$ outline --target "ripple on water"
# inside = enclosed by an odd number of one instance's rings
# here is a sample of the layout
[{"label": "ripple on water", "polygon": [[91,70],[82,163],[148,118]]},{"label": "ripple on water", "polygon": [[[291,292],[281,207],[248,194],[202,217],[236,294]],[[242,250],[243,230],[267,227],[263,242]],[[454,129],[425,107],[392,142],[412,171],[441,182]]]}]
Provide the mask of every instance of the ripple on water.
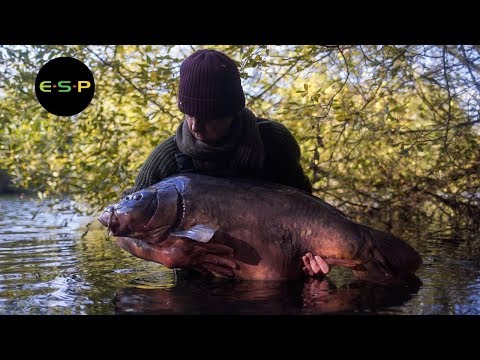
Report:
[{"label": "ripple on water", "polygon": [[356,283],[349,269],[334,268],[326,282],[316,281],[297,284],[276,284],[272,282],[237,282],[184,278],[157,264],[137,259],[121,250],[112,239],[107,239],[103,230],[90,231],[84,238],[85,226],[94,218],[75,215],[66,211],[53,212],[43,206],[40,210],[34,201],[10,197],[0,198],[0,314],[105,314],[138,312],[143,313],[173,313],[296,314],[341,313],[412,314],[480,314],[480,264],[478,260],[478,246],[463,243],[422,240],[420,248],[425,262],[417,272],[422,284],[416,288],[389,289]]}]

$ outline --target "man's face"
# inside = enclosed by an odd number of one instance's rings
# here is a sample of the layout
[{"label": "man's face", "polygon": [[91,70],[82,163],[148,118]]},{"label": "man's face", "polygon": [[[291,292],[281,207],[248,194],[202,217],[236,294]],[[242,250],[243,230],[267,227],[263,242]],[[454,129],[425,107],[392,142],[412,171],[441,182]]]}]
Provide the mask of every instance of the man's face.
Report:
[{"label": "man's face", "polygon": [[210,119],[203,119],[186,115],[185,116],[186,120],[190,131],[196,139],[201,141],[210,145],[215,145],[219,143],[228,133],[230,128],[233,117],[225,117]]}]

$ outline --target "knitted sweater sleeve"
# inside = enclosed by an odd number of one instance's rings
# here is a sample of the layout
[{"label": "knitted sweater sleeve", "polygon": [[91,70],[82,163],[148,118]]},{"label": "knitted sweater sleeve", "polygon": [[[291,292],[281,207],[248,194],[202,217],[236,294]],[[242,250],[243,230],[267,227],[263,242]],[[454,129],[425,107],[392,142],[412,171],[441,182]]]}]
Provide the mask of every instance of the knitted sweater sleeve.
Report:
[{"label": "knitted sweater sleeve", "polygon": [[124,191],[120,196],[123,197],[152,185],[177,172],[177,165],[175,157],[175,153],[177,152],[177,147],[174,139],[174,135],[172,135],[157,146],[156,146],[140,169],[135,181],[135,186]]},{"label": "knitted sweater sleeve", "polygon": [[258,124],[265,150],[265,170],[270,180],[276,182],[297,188],[312,194],[312,187],[310,182],[303,170],[300,163],[300,149],[298,144],[291,132],[282,124],[276,121],[260,121]]}]

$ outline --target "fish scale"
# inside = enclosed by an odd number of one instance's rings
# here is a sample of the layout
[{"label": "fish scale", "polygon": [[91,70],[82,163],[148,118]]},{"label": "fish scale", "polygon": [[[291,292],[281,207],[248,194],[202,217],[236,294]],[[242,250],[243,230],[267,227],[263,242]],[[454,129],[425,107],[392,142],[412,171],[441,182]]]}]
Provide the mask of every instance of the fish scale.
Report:
[{"label": "fish scale", "polygon": [[[350,267],[357,278],[381,282],[397,279],[403,275],[415,272],[422,261],[417,252],[403,240],[391,234],[354,222],[339,210],[319,198],[294,188],[255,179],[213,177],[199,174],[184,174],[171,177],[138,192],[110,207],[100,216],[100,221],[112,231],[115,236],[131,236],[152,244],[159,243],[176,236],[202,242],[216,242],[218,232],[225,234],[221,242],[234,249],[235,260],[240,264],[234,275],[240,279],[291,279],[303,276],[301,256],[308,252],[321,256],[330,264]],[[113,230],[109,224],[116,224]]]}]

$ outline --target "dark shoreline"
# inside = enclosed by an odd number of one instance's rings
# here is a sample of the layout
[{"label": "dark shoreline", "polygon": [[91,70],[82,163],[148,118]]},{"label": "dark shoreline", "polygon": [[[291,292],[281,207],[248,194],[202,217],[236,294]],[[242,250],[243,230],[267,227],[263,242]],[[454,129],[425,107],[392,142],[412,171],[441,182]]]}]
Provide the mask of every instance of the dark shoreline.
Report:
[{"label": "dark shoreline", "polygon": [[0,169],[0,195],[9,194],[20,194],[22,193],[27,194],[32,193],[32,191],[27,189],[20,188],[14,187],[14,186],[11,181],[11,179],[6,170],[2,169]]}]

